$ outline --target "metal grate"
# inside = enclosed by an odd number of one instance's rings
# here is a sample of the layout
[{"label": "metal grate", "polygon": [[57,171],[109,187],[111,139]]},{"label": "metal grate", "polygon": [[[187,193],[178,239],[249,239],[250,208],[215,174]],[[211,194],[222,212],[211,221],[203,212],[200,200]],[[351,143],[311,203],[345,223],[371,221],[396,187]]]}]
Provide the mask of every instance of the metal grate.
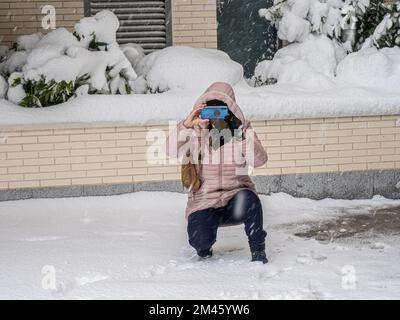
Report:
[{"label": "metal grate", "polygon": [[141,45],[146,53],[159,49],[165,48],[169,43],[168,27],[169,19],[167,16],[169,12],[169,0],[156,1],[152,0],[125,1],[121,0],[86,0],[85,16],[89,16],[93,15],[102,10],[107,9],[113,12],[118,18],[120,22],[120,27],[117,31],[117,40],[119,44],[130,43],[137,43]]}]

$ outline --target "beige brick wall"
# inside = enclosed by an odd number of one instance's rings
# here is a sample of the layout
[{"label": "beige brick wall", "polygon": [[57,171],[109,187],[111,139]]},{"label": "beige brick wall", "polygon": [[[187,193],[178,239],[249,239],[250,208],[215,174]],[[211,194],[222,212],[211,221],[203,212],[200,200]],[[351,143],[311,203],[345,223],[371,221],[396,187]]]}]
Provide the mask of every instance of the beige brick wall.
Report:
[{"label": "beige brick wall", "polygon": [[[168,133],[168,126],[124,126],[114,127],[86,128],[82,127],[60,128],[22,129],[14,128],[0,130],[0,189],[10,189],[32,187],[66,186],[92,184],[111,184],[147,181],[176,180],[180,178],[179,165],[149,165],[146,160],[146,153],[152,142],[146,142],[146,135],[149,129],[161,129]],[[253,121],[253,126],[269,155],[269,160],[266,166],[255,170],[255,175],[266,175],[300,173],[329,172],[400,168],[400,133],[399,116],[384,116],[258,121]]]},{"label": "beige brick wall", "polygon": [[41,23],[44,14],[40,13],[44,5],[53,5],[56,10],[56,27],[66,27],[71,30],[74,25],[83,15],[83,0],[56,0],[52,1],[34,0],[17,0],[13,1],[9,0],[0,0],[0,37],[2,37],[2,44],[10,45],[14,42],[17,36],[39,32],[45,33],[47,31],[42,28]]},{"label": "beige brick wall", "polygon": [[[56,10],[56,27],[66,27],[71,30],[76,22],[84,15],[84,9],[83,0],[18,0],[14,1],[8,0],[0,0],[0,36],[3,44],[11,45],[19,35],[30,34],[37,32],[47,32],[41,28],[41,21],[43,17],[41,10],[44,5],[53,5]],[[187,45],[197,47],[217,48],[217,43],[216,0],[171,0],[172,20],[172,35],[173,45]]]},{"label": "beige brick wall", "polygon": [[217,48],[217,28],[216,5],[216,0],[172,0],[172,17],[173,21],[172,26],[173,32],[173,45],[186,45],[195,47],[212,48]]}]

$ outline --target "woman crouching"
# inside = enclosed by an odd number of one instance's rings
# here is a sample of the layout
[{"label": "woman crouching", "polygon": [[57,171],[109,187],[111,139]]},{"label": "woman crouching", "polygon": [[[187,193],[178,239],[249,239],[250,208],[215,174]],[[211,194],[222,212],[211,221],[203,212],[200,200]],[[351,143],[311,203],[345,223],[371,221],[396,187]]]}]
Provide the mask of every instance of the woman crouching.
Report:
[{"label": "woman crouching", "polygon": [[[183,157],[182,180],[184,186],[189,187],[188,200],[186,209],[187,227],[189,242],[200,257],[204,258],[212,256],[212,247],[216,240],[218,227],[241,224],[243,223],[250,247],[252,261],[268,262],[265,251],[265,241],[266,233],[263,228],[263,212],[261,203],[256,191],[255,186],[248,174],[248,166],[257,167],[264,165],[267,161],[267,154],[253,130],[236,103],[233,89],[228,83],[216,82],[209,87],[197,101],[192,112],[183,120],[179,122],[167,139],[166,150],[167,155],[173,157]],[[228,112],[223,118],[204,118],[200,116],[202,109],[209,106],[225,107]]]}]

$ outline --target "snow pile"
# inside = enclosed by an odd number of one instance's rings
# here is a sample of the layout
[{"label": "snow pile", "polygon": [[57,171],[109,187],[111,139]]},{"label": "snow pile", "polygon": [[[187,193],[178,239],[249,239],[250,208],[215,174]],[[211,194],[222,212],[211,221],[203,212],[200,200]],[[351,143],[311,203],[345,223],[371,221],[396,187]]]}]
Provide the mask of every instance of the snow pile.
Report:
[{"label": "snow pile", "polygon": [[254,77],[264,82],[269,78],[276,78],[278,83],[293,84],[301,84],[305,86],[324,88],[328,88],[333,86],[332,78],[334,77],[337,61],[341,56],[338,54],[339,48],[335,47],[332,41],[323,35],[319,36],[309,35],[307,39],[303,42],[290,45],[279,50],[275,55],[273,60],[266,60],[257,65]]},{"label": "snow pile", "polygon": [[137,65],[145,56],[143,48],[138,44],[132,43],[128,43],[120,45],[120,48],[135,69],[137,68]]},{"label": "snow pile", "polygon": [[25,51],[15,51],[9,50],[11,51],[8,51],[4,61],[0,64],[0,73],[6,74],[10,74],[16,71],[18,72],[22,70],[22,68],[26,63],[28,55],[29,54]]},{"label": "snow pile", "polygon": [[42,37],[33,48],[43,48],[47,49],[53,47],[60,48],[65,50],[69,47],[74,46],[88,47],[87,45],[77,39],[77,37],[75,36],[65,28],[58,28],[47,34]]},{"label": "snow pile", "polygon": [[[172,90],[159,94],[105,95],[88,95],[69,100],[65,103],[47,108],[36,109],[22,108],[4,100],[0,100],[0,127],[13,126],[52,126],[56,124],[79,123],[83,125],[98,123],[107,123],[135,125],[157,124],[168,125],[169,121],[176,121],[185,118],[191,110],[194,103],[203,92],[201,87],[191,90]],[[338,85],[328,89],[306,88],[300,84],[294,85],[279,84],[254,88],[240,82],[234,88],[237,101],[246,118],[253,121],[265,120],[363,116],[380,115],[400,115],[400,96],[398,91],[389,91],[384,88],[359,87],[346,85]]]},{"label": "snow pile", "polygon": [[227,54],[221,51],[213,49],[194,48],[183,46],[173,46],[152,53],[147,56],[137,65],[137,72],[145,77],[149,86],[153,92],[162,92],[171,89],[206,89],[212,82],[221,81],[234,85],[243,79],[243,69],[240,64],[231,60]]},{"label": "snow pile", "polygon": [[273,60],[264,60],[257,65],[253,79],[253,84],[257,81],[265,84],[269,78],[276,78],[280,84],[300,85],[305,87],[317,89],[327,89],[339,85],[349,85],[359,87],[381,88],[396,92],[400,86],[400,47],[378,49],[374,47],[367,48],[347,55],[340,46],[335,46],[333,42],[324,36],[309,35],[304,42],[292,44],[279,50]]},{"label": "snow pile", "polygon": [[40,33],[34,33],[36,34],[27,35],[23,35],[18,37],[17,40],[17,48],[21,50],[25,50],[27,51],[31,50],[35,47],[42,37],[42,34]]},{"label": "snow pile", "polygon": [[400,48],[398,47],[377,49],[378,48],[372,47],[347,55],[347,57],[340,62],[337,68],[337,80],[356,85],[372,87],[380,87],[390,89],[394,91],[398,91],[400,87]]}]

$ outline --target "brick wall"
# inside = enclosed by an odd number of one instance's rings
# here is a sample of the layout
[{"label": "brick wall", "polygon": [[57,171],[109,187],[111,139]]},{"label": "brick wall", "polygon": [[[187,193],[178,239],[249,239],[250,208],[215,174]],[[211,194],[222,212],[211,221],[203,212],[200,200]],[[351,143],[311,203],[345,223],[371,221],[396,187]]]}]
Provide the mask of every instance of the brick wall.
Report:
[{"label": "brick wall", "polygon": [[44,16],[41,12],[43,5],[53,5],[56,10],[56,27],[66,27],[71,29],[74,25],[83,15],[83,0],[57,0],[53,1],[33,0],[19,0],[15,1],[7,0],[0,0],[0,37],[3,37],[2,44],[10,45],[14,42],[17,36],[39,32],[46,32],[41,26],[41,21]]},{"label": "brick wall", "polygon": [[[149,129],[161,129],[167,132],[169,126],[114,126],[110,127],[89,128],[84,127],[49,129],[29,129],[13,128],[0,130],[0,189],[12,189],[38,187],[132,183],[148,181],[180,180],[179,165],[148,165],[146,155],[150,142],[146,142],[146,135]],[[370,117],[359,117],[258,121],[253,121],[253,126],[269,155],[269,161],[266,166],[255,170],[255,175],[267,175],[300,173],[333,172],[384,169],[400,169],[400,126],[395,125],[400,116],[372,116]]]},{"label": "brick wall", "polygon": [[172,15],[173,21],[172,25],[173,33],[173,45],[187,45],[195,47],[217,48],[217,28],[216,5],[216,0],[172,0]]}]

